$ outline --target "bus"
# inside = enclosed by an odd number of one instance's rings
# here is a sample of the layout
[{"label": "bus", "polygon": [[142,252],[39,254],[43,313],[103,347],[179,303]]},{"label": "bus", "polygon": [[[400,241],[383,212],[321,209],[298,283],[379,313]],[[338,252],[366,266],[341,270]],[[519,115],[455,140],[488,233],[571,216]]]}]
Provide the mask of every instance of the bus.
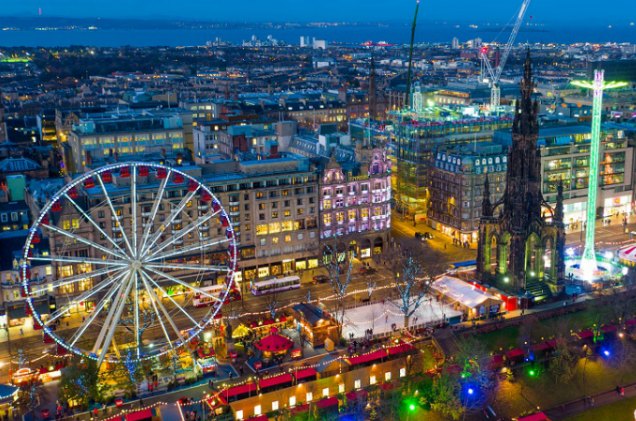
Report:
[{"label": "bus", "polygon": [[278,278],[261,281],[253,282],[251,289],[252,294],[256,296],[261,295],[291,290],[300,288],[300,278],[297,276],[287,276],[289,277]]},{"label": "bus", "polygon": [[[219,301],[204,295],[195,292],[193,299],[193,304],[196,308],[210,306]],[[199,289],[210,295],[221,298],[224,292],[227,287],[225,284],[218,284],[216,285],[200,287]],[[241,300],[240,294],[238,290],[233,289],[229,291],[224,303]]]}]

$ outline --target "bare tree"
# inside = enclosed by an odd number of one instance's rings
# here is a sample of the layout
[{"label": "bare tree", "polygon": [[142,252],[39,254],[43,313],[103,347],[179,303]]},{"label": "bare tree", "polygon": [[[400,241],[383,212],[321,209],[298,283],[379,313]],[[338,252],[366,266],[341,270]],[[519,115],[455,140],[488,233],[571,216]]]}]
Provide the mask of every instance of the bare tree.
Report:
[{"label": "bare tree", "polygon": [[394,259],[394,265],[396,265],[396,273],[395,283],[398,294],[398,302],[397,306],[404,317],[404,328],[408,329],[411,316],[417,311],[424,300],[427,296],[430,289],[430,283],[423,280],[424,272],[423,267],[409,254],[403,255],[398,255],[398,259]]},{"label": "bare tree", "polygon": [[325,265],[329,275],[329,282],[334,292],[336,300],[335,299],[334,317],[337,323],[337,329],[338,337],[342,339],[342,332],[344,323],[345,307],[345,299],[350,285],[352,281],[353,269],[353,263],[347,250],[339,250],[335,240],[334,243],[325,246],[324,259]]}]

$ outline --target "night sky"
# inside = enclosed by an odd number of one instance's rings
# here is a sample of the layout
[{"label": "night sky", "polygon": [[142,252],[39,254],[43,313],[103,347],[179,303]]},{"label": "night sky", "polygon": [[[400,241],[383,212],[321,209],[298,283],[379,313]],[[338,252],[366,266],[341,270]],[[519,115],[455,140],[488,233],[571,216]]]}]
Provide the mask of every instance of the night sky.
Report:
[{"label": "night sky", "polygon": [[[40,7],[44,16],[130,18],[178,18],[220,21],[362,21],[408,20],[412,16],[415,0],[248,0],[239,1],[215,0],[24,0],[16,1],[2,0],[1,16],[36,16]],[[597,0],[535,0],[531,5],[527,16],[533,16],[534,22],[564,22],[584,24],[588,22],[605,25],[618,25],[636,21],[636,0],[616,0],[604,3]],[[422,0],[420,19],[449,20],[460,22],[507,22],[516,14],[522,0]]]}]

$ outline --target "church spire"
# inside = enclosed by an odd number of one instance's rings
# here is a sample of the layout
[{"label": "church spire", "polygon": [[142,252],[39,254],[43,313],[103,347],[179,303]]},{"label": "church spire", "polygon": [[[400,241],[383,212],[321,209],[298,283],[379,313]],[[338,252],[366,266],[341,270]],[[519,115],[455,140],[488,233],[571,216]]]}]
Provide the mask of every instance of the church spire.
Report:
[{"label": "church spire", "polygon": [[521,97],[517,101],[515,108],[515,115],[513,125],[513,133],[517,133],[526,135],[538,133],[537,115],[538,113],[538,103],[532,100],[535,84],[533,80],[532,65],[530,51],[528,48],[524,65],[523,77],[520,84]]},{"label": "church spire", "polygon": [[484,186],[482,204],[482,217],[491,217],[493,214],[492,205],[490,199],[489,179],[487,175],[484,181]]},{"label": "church spire", "polygon": [[564,214],[564,207],[563,200],[564,202],[563,191],[563,179],[560,179],[557,186],[557,192],[555,209],[554,214],[554,222],[558,224],[563,224]]}]

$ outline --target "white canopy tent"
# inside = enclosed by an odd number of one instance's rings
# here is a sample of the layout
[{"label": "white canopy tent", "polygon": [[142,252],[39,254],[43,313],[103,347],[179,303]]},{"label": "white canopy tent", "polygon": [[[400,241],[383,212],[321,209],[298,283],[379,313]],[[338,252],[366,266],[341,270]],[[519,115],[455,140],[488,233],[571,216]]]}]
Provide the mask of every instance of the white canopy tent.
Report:
[{"label": "white canopy tent", "polygon": [[431,289],[445,298],[445,299],[454,303],[463,310],[468,312],[470,316],[484,315],[490,312],[498,312],[504,302],[495,296],[481,290],[473,285],[455,277],[444,275],[433,282]]}]

